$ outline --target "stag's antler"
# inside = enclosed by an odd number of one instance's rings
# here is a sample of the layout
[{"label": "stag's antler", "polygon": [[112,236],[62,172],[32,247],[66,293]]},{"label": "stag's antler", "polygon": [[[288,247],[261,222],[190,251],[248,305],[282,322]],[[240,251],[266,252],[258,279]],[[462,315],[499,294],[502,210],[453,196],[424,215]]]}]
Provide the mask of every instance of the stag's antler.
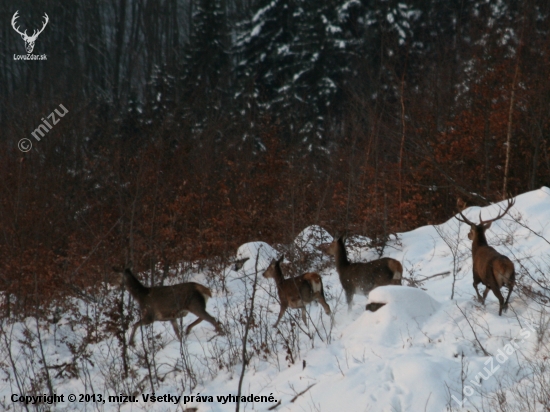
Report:
[{"label": "stag's antler", "polygon": [[515,199],[508,198],[507,202],[507,206],[503,212],[501,211],[495,218],[488,220],[482,220],[481,215],[481,210],[480,213],[480,225],[485,225],[489,223],[491,223],[502,218],[509,210],[515,203]]},{"label": "stag's antler", "polygon": [[471,226],[475,226],[477,225],[464,216],[462,212],[459,212],[459,214],[462,218],[462,219],[456,216],[454,217],[461,222],[466,223]]},{"label": "stag's antler", "polygon": [[[479,217],[480,222],[479,225],[486,225],[502,218],[509,210],[515,203],[515,199],[508,199],[507,206],[504,210],[499,213],[495,218],[488,220],[482,220],[481,214],[481,210],[480,212]],[[476,226],[479,224],[474,223],[464,216],[462,212],[459,212],[459,214],[462,218],[462,219],[456,216],[454,217],[458,220],[471,226]]]}]

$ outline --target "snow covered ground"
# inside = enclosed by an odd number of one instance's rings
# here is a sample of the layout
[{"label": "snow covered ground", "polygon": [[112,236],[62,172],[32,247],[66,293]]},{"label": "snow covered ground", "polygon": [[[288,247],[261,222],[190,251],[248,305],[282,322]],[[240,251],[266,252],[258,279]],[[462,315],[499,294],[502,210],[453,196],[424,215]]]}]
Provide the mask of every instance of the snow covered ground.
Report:
[{"label": "snow covered ground", "polygon": [[[229,266],[222,270],[223,281],[209,273],[188,273],[184,278],[210,285],[214,295],[206,308],[229,330],[227,336],[217,336],[211,325],[203,321],[180,345],[169,323],[156,323],[136,334],[136,347],[128,349],[128,365],[124,365],[121,345],[115,336],[94,331],[82,318],[94,325],[114,320],[106,309],[117,295],[115,289],[100,303],[75,302],[75,312],[83,317],[77,321],[67,313],[58,324],[41,323],[38,337],[35,319],[28,318],[24,324],[2,320],[0,351],[0,409],[23,410],[23,402],[12,402],[12,394],[35,395],[48,392],[47,381],[53,382],[56,394],[64,394],[66,401],[38,408],[59,410],[186,411],[235,411],[236,403],[229,395],[236,396],[242,369],[242,345],[250,312],[254,313],[247,337],[247,361],[242,386],[241,410],[266,410],[277,405],[276,411],[397,411],[550,411],[550,372],[547,368],[550,356],[550,274],[550,189],[544,188],[518,196],[510,213],[487,230],[488,243],[515,262],[518,284],[511,297],[510,310],[498,317],[498,301],[490,291],[485,306],[477,302],[472,284],[470,242],[467,237],[469,227],[453,218],[438,226],[426,226],[397,236],[386,248],[383,254],[403,262],[405,282],[415,286],[388,286],[373,290],[368,298],[356,294],[349,314],[333,262],[318,253],[318,246],[332,238],[320,227],[305,228],[294,244],[310,257],[309,267],[326,268],[321,272],[332,317],[326,315],[319,304],[310,305],[308,326],[302,324],[299,311],[289,309],[277,329],[272,328],[279,310],[274,282],[261,274],[278,251],[262,241],[245,244],[235,253],[239,260],[247,259],[238,271]],[[477,222],[480,210],[484,219],[496,215],[503,203],[484,208],[472,207],[463,212],[470,219]],[[376,252],[360,246],[366,239],[358,239],[359,245],[348,251],[351,261],[376,259]],[[101,394],[106,402],[68,403],[67,394]],[[136,401],[127,404],[108,395],[136,395]],[[377,312],[365,311],[366,302],[386,303]],[[168,402],[149,402],[153,392]],[[191,315],[182,322],[189,324],[195,317]],[[282,266],[285,273],[291,272],[290,266]],[[50,366],[45,374],[44,362]]]}]

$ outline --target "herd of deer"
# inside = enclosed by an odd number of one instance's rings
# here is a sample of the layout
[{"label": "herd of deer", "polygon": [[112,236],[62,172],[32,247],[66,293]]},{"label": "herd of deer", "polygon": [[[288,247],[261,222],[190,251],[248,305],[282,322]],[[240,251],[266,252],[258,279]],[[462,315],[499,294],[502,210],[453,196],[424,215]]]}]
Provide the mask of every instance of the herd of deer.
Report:
[{"label": "herd of deer", "polygon": [[[119,281],[140,305],[141,317],[133,326],[129,341],[132,345],[136,330],[139,326],[151,324],[155,321],[170,321],[178,338],[182,339],[176,319],[186,316],[189,311],[199,317],[185,329],[187,335],[195,325],[204,320],[209,321],[220,335],[224,334],[221,324],[205,310],[207,301],[212,295],[210,289],[197,283],[191,282],[168,286],[145,287],[135,276],[129,268],[119,272]],[[498,252],[487,243],[485,232],[493,222],[502,218],[514,204],[514,200],[509,200],[506,208],[491,220],[482,220],[480,211],[479,224],[472,222],[459,212],[458,220],[471,226],[468,238],[472,241],[473,285],[480,302],[483,304],[490,289],[500,302],[499,317],[506,308],[515,283],[515,269],[511,260]],[[352,263],[348,259],[344,243],[345,239],[342,235],[333,241],[326,249],[326,253],[334,257],[336,267],[345,295],[349,310],[351,310],[353,295],[357,293],[366,295],[374,288],[385,285],[401,285],[403,269],[399,261],[387,257],[367,262]],[[280,305],[280,312],[274,327],[278,324],[288,307],[301,309],[303,322],[307,324],[305,306],[314,301],[319,301],[328,316],[332,312],[325,299],[321,276],[316,273],[305,273],[300,276],[284,279],[280,264],[284,257],[278,260],[273,260],[263,274],[264,278],[273,278],[276,284]],[[500,291],[503,285],[508,287],[508,295],[505,301]],[[482,297],[478,290],[478,283],[483,283],[486,287]]]}]

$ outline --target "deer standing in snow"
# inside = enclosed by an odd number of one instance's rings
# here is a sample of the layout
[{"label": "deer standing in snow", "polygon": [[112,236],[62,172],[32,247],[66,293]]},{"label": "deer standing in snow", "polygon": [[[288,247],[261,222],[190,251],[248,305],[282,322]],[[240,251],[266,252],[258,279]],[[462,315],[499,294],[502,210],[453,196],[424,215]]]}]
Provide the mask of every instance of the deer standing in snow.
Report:
[{"label": "deer standing in snow", "polygon": [[[509,199],[505,210],[492,219],[488,220],[482,220],[480,210],[479,225],[467,219],[460,211],[459,213],[462,218],[456,217],[459,221],[470,225],[470,230],[468,237],[472,242],[473,278],[473,285],[476,291],[479,301],[483,304],[490,289],[500,302],[499,316],[501,316],[503,310],[507,310],[509,298],[515,284],[515,270],[513,262],[507,257],[496,251],[493,247],[489,246],[486,239],[485,232],[493,222],[502,218],[514,204],[515,200]],[[508,288],[508,294],[505,301],[500,291],[505,284]],[[483,283],[486,287],[482,297],[478,290],[478,283]]]},{"label": "deer standing in snow", "polygon": [[401,285],[403,269],[401,263],[395,259],[386,257],[368,262],[358,262],[352,263],[348,259],[344,243],[346,237],[340,236],[331,243],[326,250],[326,253],[334,257],[337,271],[343,288],[345,293],[348,306],[348,310],[351,310],[353,297],[355,293],[366,295],[373,289],[378,286],[391,285]]},{"label": "deer standing in snow", "polygon": [[156,321],[170,321],[176,334],[181,342],[182,337],[176,319],[186,316],[189,311],[199,318],[188,326],[186,330],[187,336],[193,327],[204,320],[212,324],[220,335],[224,334],[219,322],[206,311],[206,302],[212,295],[209,288],[194,282],[190,282],[167,286],[146,287],[136,278],[130,269],[126,268],[123,272],[119,272],[119,281],[139,304],[142,318],[134,324],[129,340],[129,345],[133,344],[135,332],[139,326],[148,325]]},{"label": "deer standing in snow", "polygon": [[296,277],[285,279],[281,270],[280,263],[284,260],[284,256],[277,260],[273,259],[271,263],[262,276],[266,278],[272,278],[276,281],[277,290],[280,302],[280,312],[277,320],[273,327],[277,327],[280,320],[288,307],[301,309],[303,322],[307,325],[305,305],[317,300],[323,307],[327,315],[330,315],[331,311],[325,299],[322,280],[319,274],[315,273],[306,273]]}]

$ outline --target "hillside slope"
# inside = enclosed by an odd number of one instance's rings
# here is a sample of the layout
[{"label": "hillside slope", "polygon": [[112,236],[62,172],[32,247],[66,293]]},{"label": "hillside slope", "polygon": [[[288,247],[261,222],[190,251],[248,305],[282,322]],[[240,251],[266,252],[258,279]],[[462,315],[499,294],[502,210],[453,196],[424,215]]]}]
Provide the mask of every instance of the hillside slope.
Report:
[{"label": "hillside slope", "polygon": [[[487,233],[489,244],[515,261],[518,283],[511,298],[510,310],[498,317],[498,300],[489,292],[485,307],[477,302],[472,284],[470,242],[467,237],[468,227],[453,218],[438,226],[427,226],[399,235],[388,244],[384,254],[402,261],[406,283],[413,286],[389,286],[375,289],[368,298],[355,294],[352,311],[348,313],[334,264],[308,244],[316,259],[309,266],[320,268],[333,318],[325,315],[320,305],[310,305],[308,327],[301,323],[299,311],[289,309],[276,330],[271,327],[279,313],[274,283],[261,275],[277,251],[261,241],[243,245],[237,253],[238,260],[248,258],[240,269],[224,268],[222,283],[203,273],[195,273],[187,279],[209,284],[215,295],[208,303],[208,310],[226,325],[228,336],[216,336],[212,327],[203,321],[180,346],[169,323],[157,323],[136,334],[136,347],[129,351],[131,373],[124,379],[119,343],[113,336],[87,345],[86,356],[76,356],[74,347],[91,333],[67,316],[57,325],[40,324],[46,362],[57,365],[77,361],[74,374],[49,372],[57,394],[90,393],[137,395],[135,403],[57,403],[56,410],[165,410],[234,411],[236,405],[228,395],[236,395],[242,367],[242,342],[252,304],[254,316],[248,334],[247,363],[242,384],[242,396],[272,396],[270,402],[244,400],[240,410],[266,410],[280,402],[277,411],[400,411],[550,411],[550,371],[544,368],[550,356],[550,189],[544,188],[518,196],[510,214],[493,224]],[[32,393],[31,384],[43,375],[37,350],[36,321],[29,319],[24,323],[11,323],[3,319],[0,353],[6,359],[2,364],[1,405],[7,409],[22,410],[23,404],[10,402],[11,393]],[[375,252],[362,246],[366,239],[355,239],[356,246],[349,251],[351,261],[375,259]],[[105,322],[104,303],[96,306],[76,301],[79,312]],[[488,207],[467,209],[464,215],[473,220],[497,215],[499,203]],[[177,407],[175,403],[144,402],[143,393],[161,395],[182,396]],[[386,303],[377,312],[364,311],[367,301]],[[324,243],[328,234],[314,226],[299,235],[302,244],[308,232],[322,233]],[[184,323],[194,320],[191,314]]]}]

